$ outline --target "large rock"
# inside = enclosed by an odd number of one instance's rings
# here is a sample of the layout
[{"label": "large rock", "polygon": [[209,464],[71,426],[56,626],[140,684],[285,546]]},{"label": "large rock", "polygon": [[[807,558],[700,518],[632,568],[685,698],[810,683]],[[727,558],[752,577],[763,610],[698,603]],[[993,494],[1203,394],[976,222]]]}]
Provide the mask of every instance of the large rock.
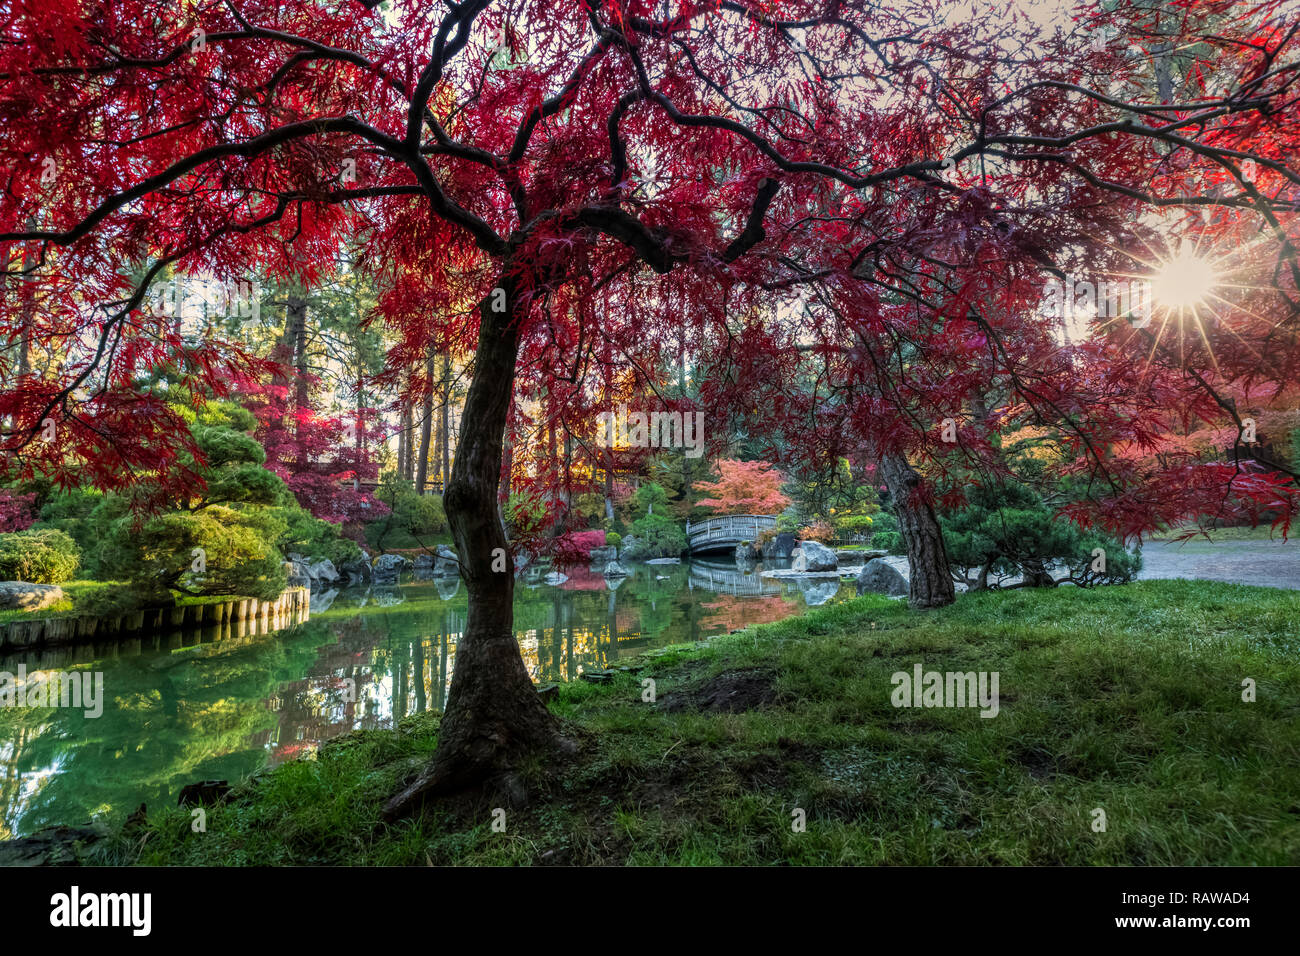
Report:
[{"label": "large rock", "polygon": [[414,567],[417,572],[423,571],[427,572],[423,577],[454,577],[459,575],[459,565],[456,552],[445,545],[438,545],[433,552],[419,555],[415,558]]},{"label": "large rock", "polygon": [[323,585],[336,583],[340,577],[339,573],[332,561],[328,559],[324,559],[308,566],[307,573],[314,586],[318,587]]},{"label": "large rock", "polygon": [[856,579],[856,588],[858,595],[868,591],[894,596],[907,596],[911,590],[908,580],[897,567],[882,558],[876,558],[866,564]]},{"label": "large rock", "polygon": [[404,556],[393,554],[385,554],[376,559],[372,565],[372,581],[377,584],[396,584],[401,571],[409,570],[412,566],[412,562]]},{"label": "large rock", "polygon": [[84,826],[57,826],[44,829],[30,836],[0,841],[0,867],[51,866],[67,866],[80,865],[88,850],[107,835],[101,827],[92,824]]},{"label": "large rock", "polygon": [[826,546],[814,541],[805,541],[794,551],[792,570],[800,572],[817,572],[832,571],[838,569],[838,559],[835,552]]},{"label": "large rock", "polygon": [[43,609],[63,599],[64,593],[58,586],[37,584],[22,582],[0,582],[0,608],[34,611]]},{"label": "large rock", "polygon": [[791,533],[779,533],[766,542],[762,547],[762,555],[765,560],[780,560],[790,558],[797,543],[797,537]]},{"label": "large rock", "polygon": [[368,556],[363,556],[364,557],[343,563],[339,568],[340,573],[346,578],[348,586],[355,586],[368,583],[371,577],[371,568]]},{"label": "large rock", "polygon": [[629,572],[620,564],[616,561],[610,561],[605,566],[603,573],[604,578],[620,578],[628,576]]},{"label": "large rock", "polygon": [[735,555],[735,560],[738,567],[746,568],[751,566],[762,557],[761,551],[748,542],[741,542],[736,546]]},{"label": "large rock", "polygon": [[183,787],[178,796],[177,805],[182,808],[217,804],[223,802],[231,790],[231,786],[227,780],[209,780],[190,784]]},{"label": "large rock", "polygon": [[283,566],[287,576],[288,587],[301,587],[310,588],[312,582],[305,562],[291,555],[289,560],[285,562]]},{"label": "large rock", "polygon": [[888,551],[882,549],[868,550],[855,550],[846,549],[835,551],[842,566],[853,565],[862,565],[874,558],[888,556]]},{"label": "large rock", "polygon": [[446,545],[438,545],[435,550],[433,569],[434,577],[459,577],[460,569],[458,557],[455,551]]}]

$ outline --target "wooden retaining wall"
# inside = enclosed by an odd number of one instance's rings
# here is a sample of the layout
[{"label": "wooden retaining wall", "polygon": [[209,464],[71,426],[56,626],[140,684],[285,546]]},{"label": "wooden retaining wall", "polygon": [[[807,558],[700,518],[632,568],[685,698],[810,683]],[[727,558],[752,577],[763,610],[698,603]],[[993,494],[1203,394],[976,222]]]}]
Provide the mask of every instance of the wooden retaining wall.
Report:
[{"label": "wooden retaining wall", "polygon": [[306,621],[310,615],[310,592],[306,587],[287,588],[276,600],[266,601],[250,598],[177,607],[136,611],[117,618],[74,617],[21,619],[0,625],[0,652],[36,647],[87,643],[140,634],[193,631],[212,631],[231,636],[266,633]]}]

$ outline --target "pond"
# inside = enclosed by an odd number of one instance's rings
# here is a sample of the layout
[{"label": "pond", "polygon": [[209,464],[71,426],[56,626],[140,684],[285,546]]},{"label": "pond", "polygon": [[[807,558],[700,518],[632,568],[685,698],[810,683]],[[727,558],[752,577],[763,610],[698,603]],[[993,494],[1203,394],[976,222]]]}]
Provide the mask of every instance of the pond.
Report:
[{"label": "pond", "polygon": [[[273,634],[205,642],[196,634],[22,653],[0,658],[0,671],[29,670],[102,673],[104,690],[100,717],[75,708],[0,707],[0,839],[26,835],[49,825],[81,825],[96,814],[119,822],[140,805],[173,805],[183,785],[205,779],[238,780],[258,770],[306,754],[331,737],[357,729],[387,728],[406,715],[443,707],[467,610],[466,589],[455,578],[315,595],[311,620]],[[582,568],[557,585],[518,581],[514,611],[516,632],[527,665],[536,682],[567,681],[653,647],[701,639],[799,613],[807,606],[840,601],[853,594],[853,586],[833,580],[776,580],[737,570],[734,562],[695,562],[678,565],[631,565],[631,575],[611,590],[603,578]]]}]

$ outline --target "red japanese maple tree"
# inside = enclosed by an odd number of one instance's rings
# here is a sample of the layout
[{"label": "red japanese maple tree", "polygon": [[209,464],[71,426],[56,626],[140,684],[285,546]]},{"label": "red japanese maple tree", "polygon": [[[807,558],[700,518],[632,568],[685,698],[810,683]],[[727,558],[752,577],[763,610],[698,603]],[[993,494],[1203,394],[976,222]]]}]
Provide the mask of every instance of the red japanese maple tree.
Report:
[{"label": "red japanese maple tree", "polygon": [[779,490],[784,479],[782,474],[767,462],[723,459],[717,462],[718,477],[715,481],[695,483],[695,490],[707,496],[695,502],[698,506],[710,509],[719,514],[769,514],[781,511],[790,504],[790,499]]},{"label": "red japanese maple tree", "polygon": [[290,389],[284,386],[268,385],[244,393],[242,399],[258,419],[258,428],[255,436],[266,451],[266,467],[282,478],[299,503],[317,518],[344,525],[380,518],[389,513],[388,506],[360,487],[360,482],[371,482],[378,476],[378,464],[369,453],[364,437],[365,424],[322,415],[309,408],[295,408],[290,401]]},{"label": "red japanese maple tree", "polygon": [[[1161,414],[1227,415],[1217,383],[1250,374],[1281,382],[1295,372],[1296,31],[1281,0],[1181,0],[1163,20],[1148,4],[1080,5],[1065,20],[1046,24],[994,5],[854,0],[578,0],[470,0],[444,9],[418,0],[396,0],[383,15],[354,0],[206,0],[181,8],[139,0],[4,6],[0,106],[5,179],[0,234],[9,283],[0,329],[56,358],[40,373],[5,356],[0,406],[7,472],[118,484],[141,472],[174,481],[176,418],[142,373],[172,367],[199,392],[234,387],[266,372],[236,343],[194,338],[142,309],[150,281],[165,268],[237,277],[250,269],[304,273],[324,263],[339,231],[357,230],[381,293],[379,313],[402,338],[392,358],[410,369],[435,350],[474,355],[446,508],[469,592],[469,612],[433,765],[387,808],[406,814],[429,795],[485,782],[518,796],[520,756],[567,744],[533,689],[512,632],[513,577],[498,509],[504,438],[516,393],[546,391],[549,419],[600,406],[603,374],[614,364],[655,388],[668,357],[689,353],[709,366],[702,394],[719,421],[741,408],[786,431],[806,454],[875,459],[900,502],[918,604],[952,600],[928,483],[913,464],[943,466],[940,422],[960,424],[960,449],[994,468],[991,434],[1008,416],[1052,421],[1097,491],[1080,502],[1079,516],[1142,531],[1166,493],[1177,511],[1217,508],[1230,495],[1290,513],[1286,480],[1247,469],[1142,470],[1107,452],[1123,442],[1157,443]],[[1171,336],[1120,326],[1083,346],[1062,349],[1033,308],[1047,277],[1095,270],[1135,272],[1131,258],[1161,240],[1157,211],[1194,213],[1174,231],[1229,236],[1263,226],[1269,282],[1195,362],[1170,349]],[[790,388],[793,373],[814,377],[817,388]],[[1103,26],[1124,42],[1093,44]],[[1199,65],[1227,85],[1211,92]],[[1194,226],[1207,207],[1223,219]],[[1135,76],[1157,58],[1151,83]]]}]

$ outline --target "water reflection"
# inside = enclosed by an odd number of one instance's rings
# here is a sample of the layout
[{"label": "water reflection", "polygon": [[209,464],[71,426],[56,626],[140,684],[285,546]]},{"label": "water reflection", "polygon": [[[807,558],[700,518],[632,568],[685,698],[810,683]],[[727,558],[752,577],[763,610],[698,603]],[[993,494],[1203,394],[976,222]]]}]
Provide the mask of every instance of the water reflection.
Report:
[{"label": "water reflection", "polygon": [[[173,803],[182,785],[201,779],[235,779],[313,750],[324,740],[350,730],[388,727],[405,716],[444,707],[467,610],[467,595],[456,579],[435,580],[317,597],[309,622],[274,634],[205,632],[19,654],[0,660],[0,669],[104,671],[104,715],[88,720],[81,710],[0,707],[0,840],[59,823],[78,824],[97,812],[120,818],[143,802],[153,806]],[[521,579],[515,599],[516,632],[527,667],[537,682],[566,681],[652,647],[698,639],[789,616],[805,606],[842,598],[853,590],[834,581],[776,581],[727,564],[639,565],[614,589],[600,575],[581,568],[557,586]]]}]

